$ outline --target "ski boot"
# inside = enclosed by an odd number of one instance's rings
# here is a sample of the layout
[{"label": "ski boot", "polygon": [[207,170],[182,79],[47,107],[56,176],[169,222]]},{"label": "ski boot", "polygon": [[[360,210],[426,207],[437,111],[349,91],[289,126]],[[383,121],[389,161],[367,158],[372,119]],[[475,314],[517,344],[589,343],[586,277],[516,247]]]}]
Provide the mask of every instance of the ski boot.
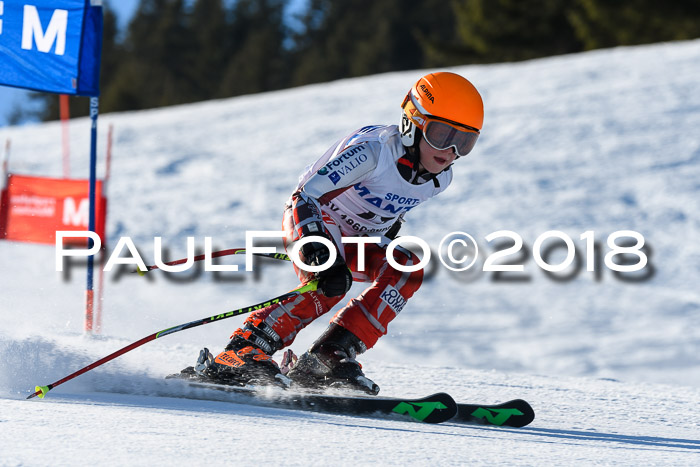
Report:
[{"label": "ski boot", "polygon": [[295,384],[304,387],[316,389],[334,388],[358,390],[373,395],[379,394],[379,386],[364,375],[360,365],[355,359],[356,355],[366,351],[366,346],[353,333],[332,322],[329,327],[310,348],[307,352],[300,356],[286,374]]},{"label": "ski boot", "polygon": [[217,383],[241,386],[250,385],[273,385],[288,388],[292,381],[281,373],[279,367],[270,355],[281,345],[281,341],[274,331],[264,323],[256,323],[258,326],[247,325],[243,328],[235,331],[230,342],[223,351],[216,358],[206,348],[201,351],[197,363],[193,369],[195,373],[204,379]]}]

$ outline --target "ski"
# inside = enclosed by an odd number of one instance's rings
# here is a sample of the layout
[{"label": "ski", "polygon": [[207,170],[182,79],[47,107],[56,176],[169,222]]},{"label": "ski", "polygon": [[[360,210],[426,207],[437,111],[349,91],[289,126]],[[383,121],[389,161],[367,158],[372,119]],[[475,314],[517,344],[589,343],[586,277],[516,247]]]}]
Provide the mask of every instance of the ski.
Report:
[{"label": "ski", "polygon": [[516,399],[501,404],[491,405],[457,404],[457,413],[452,421],[457,422],[500,426],[517,427],[523,427],[531,423],[535,419],[535,414],[530,404],[525,401],[520,399]]},{"label": "ski", "polygon": [[452,419],[457,413],[457,405],[453,398],[445,393],[437,393],[426,397],[413,399],[407,398],[364,396],[332,395],[298,392],[275,387],[242,387],[206,382],[187,381],[190,387],[210,389],[242,395],[266,405],[283,408],[299,410],[350,415],[400,417],[413,419],[426,423],[441,423]]},{"label": "ski", "polygon": [[443,392],[416,399],[346,394],[324,394],[307,390],[270,385],[264,386],[240,386],[222,383],[196,374],[193,367],[188,367],[180,373],[167,376],[166,379],[175,379],[183,381],[190,387],[236,394],[244,396],[246,400],[233,402],[256,403],[262,405],[300,410],[372,417],[377,415],[398,417],[400,415],[427,423],[441,423],[446,422],[515,427],[524,427],[535,419],[534,409],[525,401],[518,399],[495,405],[485,405],[458,403],[448,394]]}]

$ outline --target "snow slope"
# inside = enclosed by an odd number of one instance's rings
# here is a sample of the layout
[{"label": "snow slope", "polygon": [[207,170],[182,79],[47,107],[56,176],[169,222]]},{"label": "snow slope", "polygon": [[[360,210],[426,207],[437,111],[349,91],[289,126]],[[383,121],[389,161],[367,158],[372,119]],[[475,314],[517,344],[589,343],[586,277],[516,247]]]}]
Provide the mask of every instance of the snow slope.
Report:
[{"label": "snow slope", "polygon": [[[618,230],[638,230],[651,248],[649,278],[636,282],[623,281],[598,262],[598,274],[581,269],[572,280],[555,281],[543,273],[528,254],[519,281],[495,281],[493,273],[479,272],[484,256],[470,273],[454,274],[432,260],[430,277],[376,347],[361,357],[366,371],[387,394],[417,396],[445,389],[458,400],[490,403],[518,397],[530,400],[538,415],[531,427],[519,430],[411,423],[303,413],[224,402],[182,400],[180,389],[165,387],[161,377],[192,363],[202,346],[220,350],[240,317],[159,339],[55,389],[44,401],[24,402],[34,385],[50,383],[142,337],[171,326],[264,300],[296,286],[292,268],[269,260],[257,265],[255,273],[202,274],[193,280],[176,283],[158,271],[142,277],[114,272],[106,274],[102,337],[82,337],[84,267],[71,268],[70,278],[55,271],[54,247],[0,241],[0,464],[136,464],[252,462],[315,463],[448,464],[476,461],[521,464],[562,463],[697,464],[700,435],[697,407],[700,400],[700,245],[700,40],[602,51],[510,64],[454,68],[481,89],[487,110],[483,134],[472,155],[455,165],[455,182],[442,196],[411,212],[401,233],[423,237],[435,250],[445,234],[460,230],[473,235],[486,255],[495,249],[484,237],[503,228],[519,233],[530,250],[539,235],[551,229],[566,232],[584,256],[583,232],[593,231],[606,254],[605,237]],[[149,265],[153,263],[153,236],[161,236],[172,257],[184,257],[186,236],[195,236],[200,249],[209,235],[219,249],[243,246],[246,230],[278,230],[282,206],[302,169],[344,133],[369,123],[396,123],[404,93],[424,70],[374,76],[192,105],[100,117],[101,148],[108,123],[116,128],[107,233],[112,247],[122,235],[132,237]],[[0,128],[0,142],[12,138],[11,170],[16,173],[61,176],[59,124]],[[87,176],[88,121],[79,119],[72,124],[73,176]],[[322,318],[298,337],[292,348],[299,354],[327,325]],[[241,257],[225,263],[243,265]]]},{"label": "snow slope", "polygon": [[[8,465],[252,465],[466,465],[470,464],[523,465],[619,464],[626,465],[695,465],[700,454],[696,405],[700,397],[698,389],[669,386],[598,381],[564,377],[555,378],[457,369],[418,368],[429,380],[417,384],[410,375],[414,368],[402,365],[373,368],[386,379],[384,391],[416,394],[443,385],[461,399],[495,400],[517,394],[532,400],[539,415],[530,427],[518,429],[449,424],[438,425],[302,412],[213,401],[147,396],[130,386],[131,395],[57,390],[38,403],[2,398],[0,402],[0,437],[3,443],[0,463]],[[163,382],[153,379],[150,384],[162,391]],[[108,380],[102,388],[109,389]]]}]

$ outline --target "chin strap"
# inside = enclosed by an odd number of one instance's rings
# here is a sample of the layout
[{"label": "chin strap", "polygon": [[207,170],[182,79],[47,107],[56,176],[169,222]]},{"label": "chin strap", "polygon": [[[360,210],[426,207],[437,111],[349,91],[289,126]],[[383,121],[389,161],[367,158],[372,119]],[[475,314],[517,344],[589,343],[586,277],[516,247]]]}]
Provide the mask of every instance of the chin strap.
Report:
[{"label": "chin strap", "polygon": [[[397,167],[400,174],[404,179],[410,183],[418,185],[425,183],[432,180],[434,185],[436,188],[441,187],[437,178],[437,174],[433,174],[426,171],[425,173],[419,175],[419,161],[420,159],[419,152],[416,145],[409,147],[404,146],[407,152],[397,160]],[[452,164],[446,168],[442,171],[448,170]]]},{"label": "chin strap", "polygon": [[419,163],[419,158],[416,150],[412,147],[406,147],[406,153],[397,160],[397,167],[402,178],[411,183],[414,183],[418,173]]}]

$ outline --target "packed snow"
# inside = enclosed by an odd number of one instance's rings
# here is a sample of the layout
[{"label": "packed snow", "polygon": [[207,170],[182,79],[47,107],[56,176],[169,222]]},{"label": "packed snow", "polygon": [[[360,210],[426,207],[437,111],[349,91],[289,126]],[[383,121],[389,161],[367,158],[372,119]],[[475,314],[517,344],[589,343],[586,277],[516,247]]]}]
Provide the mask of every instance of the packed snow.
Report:
[{"label": "packed snow", "polygon": [[[0,317],[0,465],[151,465],[231,463],[434,465],[477,463],[537,465],[546,463],[697,464],[700,459],[700,243],[700,40],[589,52],[518,63],[453,68],[475,84],[484,97],[486,113],[482,135],[472,154],[455,162],[455,182],[445,193],[410,212],[401,234],[423,237],[436,254],[440,241],[450,232],[465,231],[477,239],[481,254],[472,270],[454,274],[433,257],[425,282],[375,348],[360,357],[366,373],[382,387],[382,394],[413,397],[446,390],[458,401],[492,403],[520,397],[531,402],[538,416],[528,428],[514,429],[329,415],[247,405],[225,400],[191,400],[186,390],[163,377],[193,363],[203,345],[219,352],[243,318],[235,318],[162,337],[52,390],[45,399],[23,400],[35,390],[158,330],[266,300],[296,287],[296,277],[288,263],[260,259],[253,272],[244,272],[244,257],[227,257],[222,264],[239,264],[240,273],[185,272],[174,277],[156,270],[143,277],[118,268],[106,274],[101,334],[83,336],[85,265],[77,260],[63,273],[56,271],[54,246],[0,241]],[[188,235],[202,248],[207,235],[218,249],[244,246],[248,230],[279,230],[283,205],[304,167],[344,134],[368,124],[396,124],[405,92],[427,69],[332,82],[282,91],[175,107],[100,116],[98,173],[103,175],[107,127],[114,127],[113,159],[109,184],[108,245],[130,236],[148,265],[154,262],[154,236],[161,236],[170,258],[185,257]],[[58,177],[62,175],[60,123],[0,128],[0,149],[11,138],[9,165],[11,173]],[[604,262],[608,236],[618,231],[638,231],[646,242],[649,264],[637,273],[614,273]],[[550,277],[536,264],[533,254],[536,238],[555,229],[573,239],[580,262]],[[523,272],[498,274],[481,271],[486,257],[505,247],[485,237],[502,229],[518,233],[527,248],[505,259],[525,266]],[[87,178],[90,121],[80,118],[71,122],[72,177]],[[301,333],[291,348],[300,354],[328,324],[323,317]],[[587,245],[581,235],[591,230],[600,247],[594,271],[587,271]],[[547,258],[550,265],[563,261],[565,255],[562,247]]]}]

